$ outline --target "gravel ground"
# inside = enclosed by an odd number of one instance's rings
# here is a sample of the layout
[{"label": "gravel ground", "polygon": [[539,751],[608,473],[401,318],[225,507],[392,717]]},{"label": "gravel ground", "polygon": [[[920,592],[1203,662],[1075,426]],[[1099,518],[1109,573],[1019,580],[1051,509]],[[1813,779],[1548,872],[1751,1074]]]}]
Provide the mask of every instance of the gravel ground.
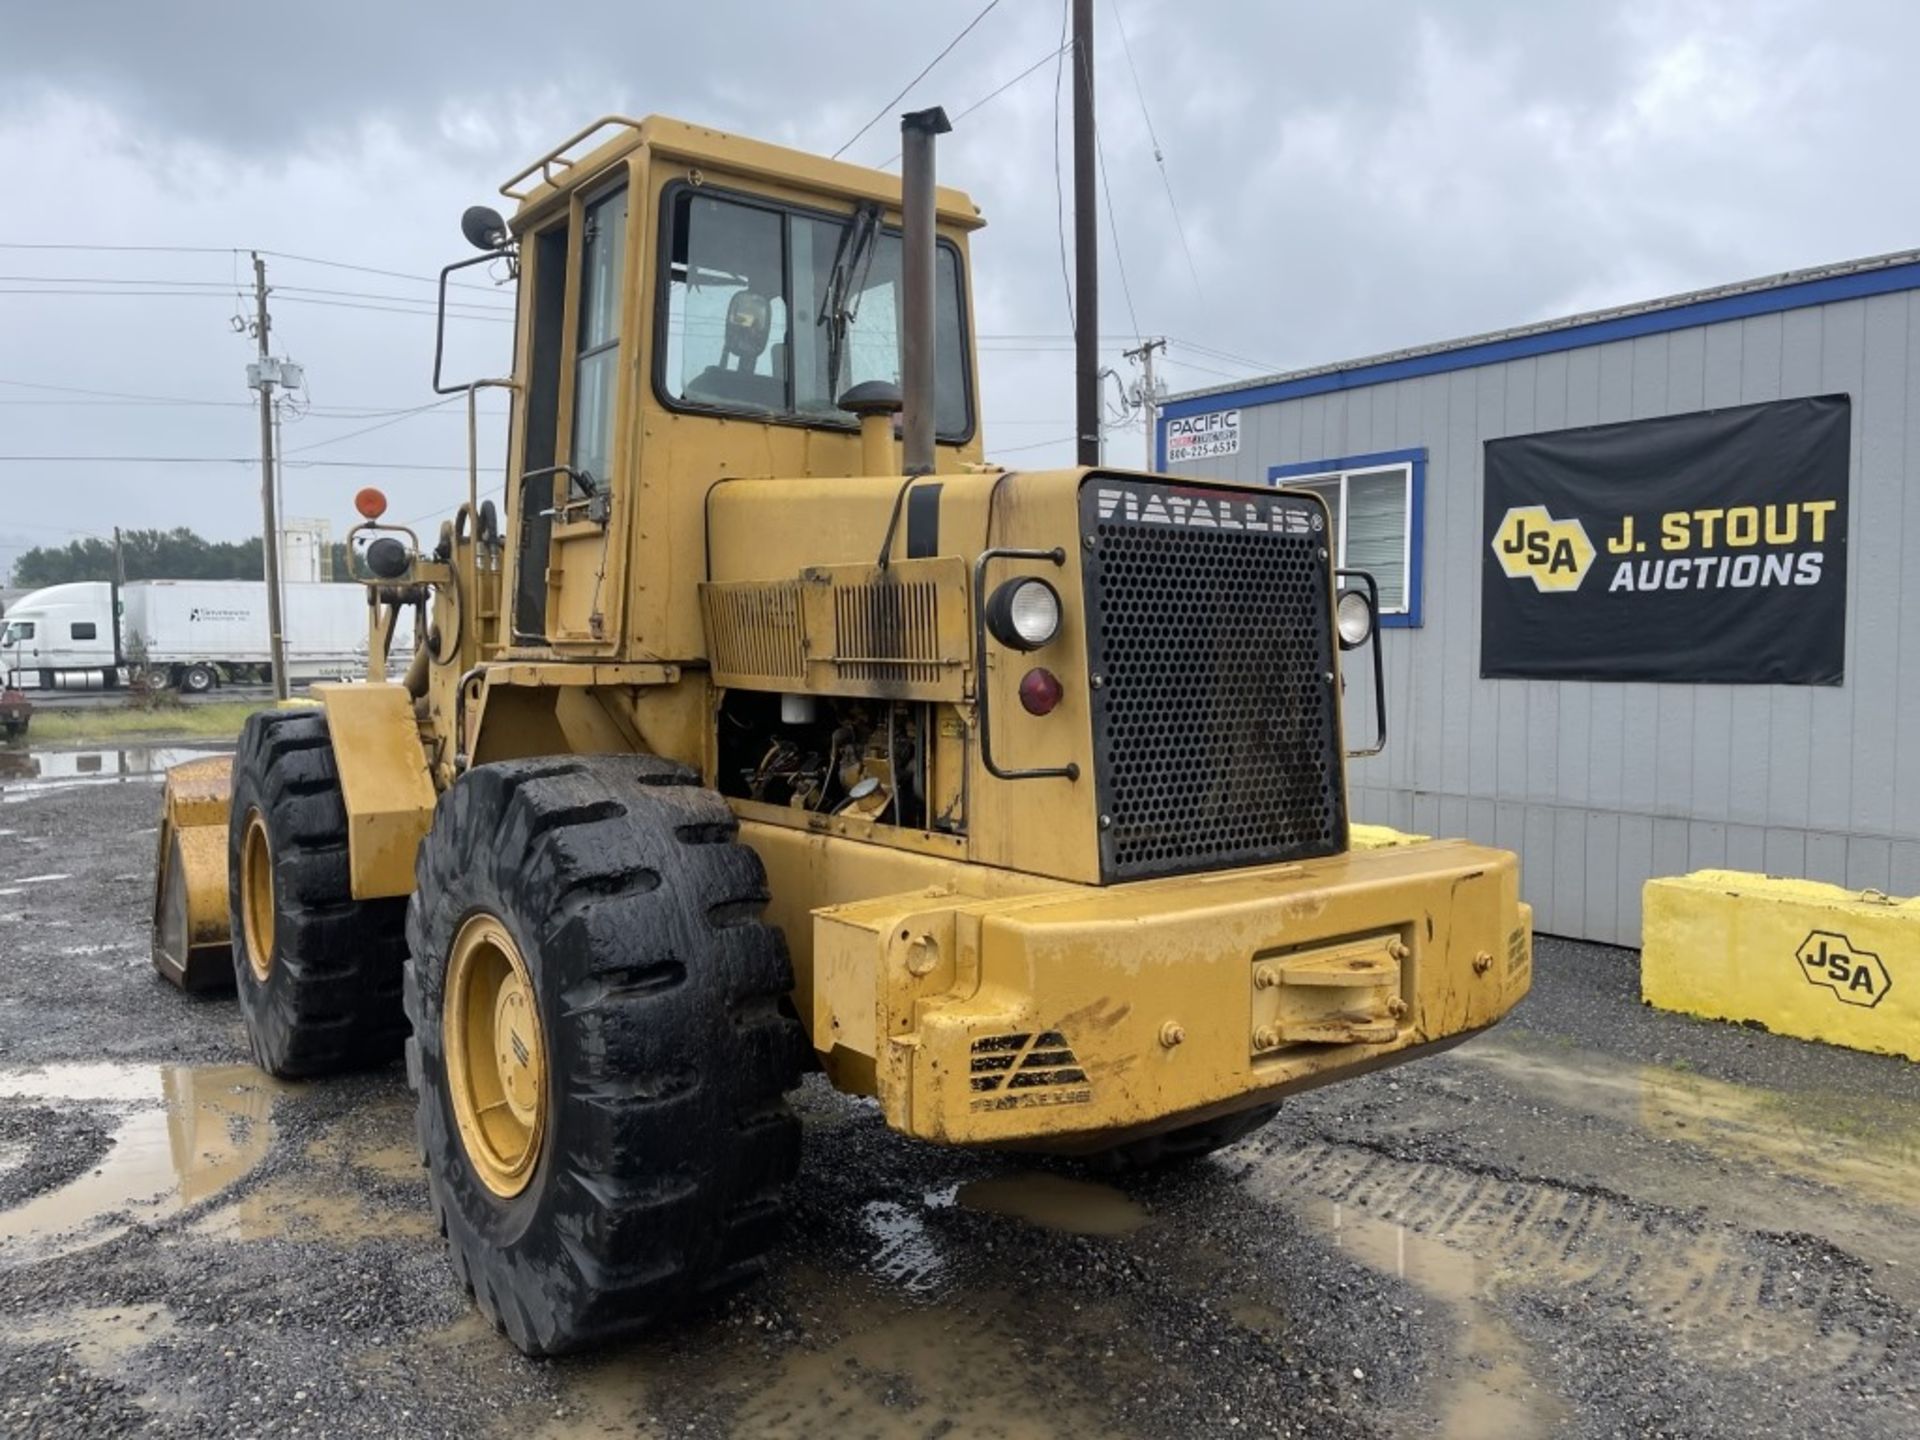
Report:
[{"label": "gravel ground", "polygon": [[308,1086],[277,1086],[251,1071],[232,1002],[182,997],[147,968],[146,921],[157,788],[138,781],[0,791],[0,1434],[899,1436],[1910,1436],[1920,1432],[1920,1069],[1641,1008],[1632,952],[1542,940],[1533,997],[1496,1033],[1443,1057],[1302,1097],[1252,1139],[1184,1173],[1107,1185],[913,1144],[888,1133],[873,1107],[809,1083],[800,1094],[809,1144],[792,1227],[764,1282],[667,1334],[592,1359],[524,1361],[474,1317],[442,1257],[413,1150],[410,1101],[399,1069]]}]

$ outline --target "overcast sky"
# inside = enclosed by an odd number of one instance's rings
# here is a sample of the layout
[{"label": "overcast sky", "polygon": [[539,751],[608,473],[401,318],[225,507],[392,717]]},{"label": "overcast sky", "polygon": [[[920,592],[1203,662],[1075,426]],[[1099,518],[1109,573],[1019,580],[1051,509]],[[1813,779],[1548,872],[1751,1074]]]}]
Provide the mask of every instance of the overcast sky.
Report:
[{"label": "overcast sky", "polygon": [[[242,374],[253,344],[230,326],[251,247],[268,250],[277,349],[306,365],[311,413],[287,426],[288,460],[286,476],[287,512],[345,525],[356,486],[383,484],[401,518],[445,510],[464,489],[458,469],[465,461],[458,407],[402,418],[387,413],[430,402],[431,286],[416,279],[465,254],[457,216],[549,144],[604,112],[666,113],[811,150],[833,152],[979,12],[984,0],[709,0],[690,6],[602,0],[547,7],[479,1],[256,6],[200,0],[0,0],[0,428],[0,566],[21,547],[124,526],[187,524],[224,539],[258,530],[257,467],[257,428]],[[1111,366],[1138,333],[1171,337],[1166,374],[1177,391],[1920,243],[1911,58],[1920,48],[1920,7],[1897,0],[1627,0],[1611,4],[1454,0],[1422,6],[1346,0],[1097,0],[1101,135],[1119,240],[1102,215],[1101,325]],[[960,121],[940,154],[942,180],[969,190],[990,221],[974,248],[988,454],[1027,464],[1071,461],[1071,360],[1055,198],[1055,66],[1050,61]],[[1057,49],[1064,7],[1055,0],[1002,0],[908,98],[959,113]],[[475,373],[507,363],[506,313],[478,309],[455,327],[455,369]],[[879,165],[898,148],[891,112],[846,157]],[[1140,463],[1137,425],[1111,437],[1113,463]],[[507,294],[462,293],[477,306],[507,305]],[[499,475],[498,421],[487,459]]]}]

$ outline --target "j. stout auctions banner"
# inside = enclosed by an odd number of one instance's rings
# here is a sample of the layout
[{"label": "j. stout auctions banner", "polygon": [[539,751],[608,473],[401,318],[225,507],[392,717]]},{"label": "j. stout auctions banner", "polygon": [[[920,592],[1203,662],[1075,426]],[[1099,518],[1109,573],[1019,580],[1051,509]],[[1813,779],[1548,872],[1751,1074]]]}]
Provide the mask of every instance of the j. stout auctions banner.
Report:
[{"label": "j. stout auctions banner", "polygon": [[1843,678],[1850,404],[1846,396],[1823,396],[1495,440],[1486,442],[1481,674],[1496,678],[1838,685]]}]

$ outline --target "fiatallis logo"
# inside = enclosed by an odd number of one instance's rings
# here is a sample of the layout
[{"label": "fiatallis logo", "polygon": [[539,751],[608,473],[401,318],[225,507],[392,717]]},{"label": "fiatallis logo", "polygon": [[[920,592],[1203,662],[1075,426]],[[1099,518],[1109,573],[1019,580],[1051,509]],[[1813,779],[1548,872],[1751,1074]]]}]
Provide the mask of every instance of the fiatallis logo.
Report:
[{"label": "fiatallis logo", "polygon": [[1320,531],[1324,524],[1319,510],[1263,499],[1237,499],[1227,495],[1173,490],[1099,488],[1097,495],[1098,519],[1205,529],[1246,531],[1303,535]]},{"label": "fiatallis logo", "polygon": [[1531,579],[1540,592],[1577,591],[1595,559],[1595,550],[1582,523],[1577,519],[1555,520],[1542,505],[1510,508],[1497,529],[1492,546],[1504,572],[1511,579]]}]

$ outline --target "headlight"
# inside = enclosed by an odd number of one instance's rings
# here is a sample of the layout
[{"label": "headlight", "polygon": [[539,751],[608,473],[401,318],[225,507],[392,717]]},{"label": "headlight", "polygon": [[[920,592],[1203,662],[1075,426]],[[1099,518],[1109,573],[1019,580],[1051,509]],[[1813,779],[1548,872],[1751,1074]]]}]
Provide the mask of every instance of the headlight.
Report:
[{"label": "headlight", "polygon": [[1372,607],[1363,591],[1350,588],[1339,595],[1336,611],[1336,623],[1340,644],[1343,649],[1354,649],[1367,641],[1374,631],[1374,616]]},{"label": "headlight", "polygon": [[996,639],[1008,647],[1025,651],[1037,649],[1053,639],[1060,625],[1061,607],[1057,593],[1047,581],[1036,577],[1019,577],[1003,582],[988,599],[986,625]]}]

